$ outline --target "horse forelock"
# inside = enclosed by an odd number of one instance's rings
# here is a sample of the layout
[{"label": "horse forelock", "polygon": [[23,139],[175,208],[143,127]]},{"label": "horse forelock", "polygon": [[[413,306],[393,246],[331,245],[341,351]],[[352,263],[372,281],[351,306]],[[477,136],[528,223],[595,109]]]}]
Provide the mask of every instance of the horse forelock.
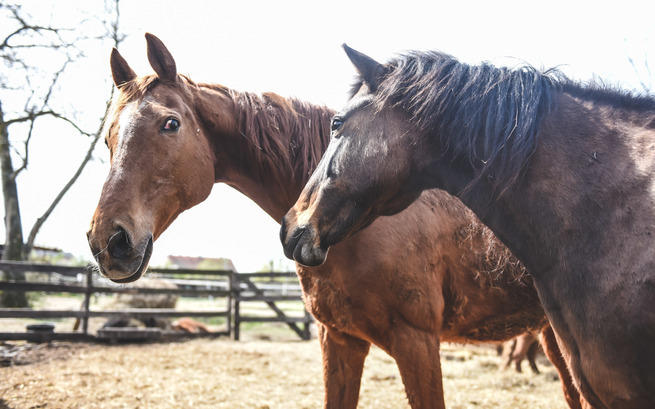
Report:
[{"label": "horse forelock", "polygon": [[[144,98],[147,93],[160,83],[161,83],[156,74],[141,76],[120,85],[118,94],[117,94],[113,102],[115,112],[119,112],[129,103]],[[167,83],[167,85],[171,85],[176,87],[182,92],[184,92],[185,86],[195,87],[199,86],[188,77],[182,74],[178,74],[179,81],[173,84]]]},{"label": "horse forelock", "polygon": [[158,79],[156,75],[150,75],[142,77],[138,77],[132,80],[122,84],[118,88],[118,92],[114,94],[107,118],[109,119],[104,123],[103,134],[108,135],[112,128],[118,125],[120,116],[127,105],[132,102],[142,99],[145,95],[147,91],[151,89],[158,83]]},{"label": "horse forelock", "polygon": [[[105,122],[103,132],[106,136],[113,126],[117,125],[120,117],[126,106],[132,102],[141,100],[157,85],[161,83],[156,74],[141,76],[120,85],[112,100],[108,116],[109,120]],[[177,86],[181,92],[185,92],[185,87],[188,86],[194,88],[199,86],[187,76],[182,74],[178,74],[179,82],[177,82]]]},{"label": "horse forelock", "polygon": [[118,111],[122,110],[128,103],[138,100],[144,97],[146,93],[156,85],[159,81],[158,77],[154,74],[136,78],[123,84],[119,88],[119,92],[115,100],[115,110]]}]

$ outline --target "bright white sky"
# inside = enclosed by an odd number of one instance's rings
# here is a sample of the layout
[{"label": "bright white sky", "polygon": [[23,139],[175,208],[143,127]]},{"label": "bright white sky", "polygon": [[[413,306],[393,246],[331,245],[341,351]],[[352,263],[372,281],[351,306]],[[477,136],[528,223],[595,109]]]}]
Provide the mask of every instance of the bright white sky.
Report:
[{"label": "bright white sky", "polygon": [[[144,34],[147,30],[162,39],[176,59],[178,71],[189,75],[196,81],[221,83],[239,90],[272,92],[338,108],[343,104],[355,73],[340,46],[343,41],[383,62],[397,53],[408,49],[441,50],[472,64],[486,59],[497,64],[514,66],[527,63],[540,67],[557,66],[572,78],[586,80],[596,76],[629,89],[639,89],[639,80],[627,58],[630,54],[641,68],[647,55],[655,55],[655,2],[498,1],[469,2],[411,1],[381,2],[329,1],[322,2],[302,1],[177,1],[123,1],[121,8],[121,27],[128,37],[119,49],[138,75],[152,72],[146,60]],[[230,257],[239,271],[255,271],[271,261],[284,259],[278,239],[278,224],[243,195],[223,185],[216,185],[209,200],[181,215],[156,243],[151,264],[163,263],[167,255]],[[33,142],[30,168],[18,180],[25,234],[71,174],[86,150],[86,142],[65,126],[45,121]],[[36,241],[40,245],[56,247],[90,258],[85,235],[108,169],[108,151],[99,143],[94,161],[43,227]],[[63,105],[73,106],[93,124],[106,97],[110,79],[109,48],[88,51],[88,60],[65,79],[57,97]],[[26,2],[22,3],[38,17],[52,18],[54,24],[90,7],[87,1]],[[643,81],[653,82],[642,73]]]}]

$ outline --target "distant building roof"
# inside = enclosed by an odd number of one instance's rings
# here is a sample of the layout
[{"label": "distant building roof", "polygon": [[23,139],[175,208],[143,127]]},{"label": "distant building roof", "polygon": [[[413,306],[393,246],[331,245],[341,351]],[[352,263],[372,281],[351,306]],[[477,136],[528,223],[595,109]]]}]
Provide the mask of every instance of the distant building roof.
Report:
[{"label": "distant building roof", "polygon": [[[65,260],[69,261],[74,259],[75,257],[70,253],[65,252],[61,249],[48,247],[38,246],[33,246],[32,251],[30,255],[30,260],[36,260],[41,261],[46,258],[51,257],[56,257],[61,260]],[[5,244],[0,244],[0,258],[2,257],[5,248]]]},{"label": "distant building roof", "polygon": [[[56,253],[60,253],[64,252],[61,249],[57,248],[46,247],[38,246],[33,246],[32,250],[38,250],[46,252]],[[0,244],[0,252],[4,250],[5,246],[5,244]]]},{"label": "distant building roof", "polygon": [[202,269],[211,270],[209,269],[221,270],[236,271],[233,262],[227,258],[215,258],[199,257],[177,256],[172,256],[168,255],[166,264],[171,268],[192,269]]}]

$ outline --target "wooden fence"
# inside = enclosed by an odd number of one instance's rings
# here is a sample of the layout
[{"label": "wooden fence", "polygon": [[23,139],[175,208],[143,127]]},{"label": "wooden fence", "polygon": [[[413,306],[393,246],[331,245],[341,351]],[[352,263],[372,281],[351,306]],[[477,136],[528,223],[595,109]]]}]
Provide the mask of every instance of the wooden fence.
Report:
[{"label": "wooden fence", "polygon": [[[0,262],[0,272],[22,272],[40,276],[42,280],[12,281],[0,281],[0,291],[16,291],[84,294],[80,310],[63,310],[53,309],[41,310],[26,308],[0,308],[0,340],[21,340],[38,341],[61,340],[96,340],[97,336],[89,332],[89,317],[130,317],[135,318],[190,317],[223,317],[226,323],[225,330],[203,334],[194,334],[165,331],[162,335],[166,338],[198,336],[232,336],[238,341],[242,322],[283,322],[304,340],[310,339],[309,327],[313,319],[303,308],[303,316],[288,316],[276,303],[282,301],[301,301],[300,288],[295,273],[252,273],[242,274],[221,270],[166,269],[158,268],[149,269],[149,276],[172,280],[179,288],[145,288],[116,285],[103,278],[91,267],[74,267],[18,262]],[[224,309],[180,311],[176,309],[140,308],[109,310],[93,310],[90,303],[92,295],[97,293],[114,294],[172,294],[190,297],[211,297],[225,300]],[[46,319],[71,317],[78,319],[81,324],[81,332],[3,332],[1,318],[23,318]],[[273,316],[242,315],[242,304],[248,302],[263,302],[274,312]]]},{"label": "wooden fence", "polygon": [[[303,308],[304,315],[300,317],[287,316],[276,304],[276,301],[284,301],[301,300],[300,288],[297,282],[297,277],[295,273],[256,273],[234,274],[233,278],[235,285],[233,288],[234,296],[234,339],[238,340],[240,337],[240,327],[242,322],[284,322],[302,339],[306,340],[310,339],[310,325],[313,320],[307,311]],[[297,291],[293,294],[285,294],[284,291],[278,290],[272,293],[262,286],[261,280],[264,278],[271,280],[278,279],[288,279],[292,277],[297,286]],[[243,315],[241,312],[241,302],[263,301],[275,314],[275,316],[269,317]],[[302,322],[303,328],[298,327]]]}]

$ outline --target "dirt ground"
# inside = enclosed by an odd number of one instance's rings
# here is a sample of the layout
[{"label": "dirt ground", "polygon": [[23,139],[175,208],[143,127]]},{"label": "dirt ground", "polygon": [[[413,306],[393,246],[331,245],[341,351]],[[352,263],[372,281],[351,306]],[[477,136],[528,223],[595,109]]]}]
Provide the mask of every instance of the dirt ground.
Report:
[{"label": "dirt ground", "polygon": [[[307,342],[235,341],[220,339],[116,346],[60,343],[35,347],[28,344],[5,344],[5,350],[22,353],[22,364],[0,368],[0,409],[55,408],[214,408],[296,409],[322,407],[323,392],[320,350],[317,340]],[[499,370],[500,359],[493,348],[445,345],[442,349],[442,356],[446,401],[448,408],[539,409],[566,408],[555,370],[543,359],[539,361],[542,374],[534,376],[526,366],[523,374]],[[359,409],[409,408],[394,360],[374,347],[367,360],[363,378]]]}]

